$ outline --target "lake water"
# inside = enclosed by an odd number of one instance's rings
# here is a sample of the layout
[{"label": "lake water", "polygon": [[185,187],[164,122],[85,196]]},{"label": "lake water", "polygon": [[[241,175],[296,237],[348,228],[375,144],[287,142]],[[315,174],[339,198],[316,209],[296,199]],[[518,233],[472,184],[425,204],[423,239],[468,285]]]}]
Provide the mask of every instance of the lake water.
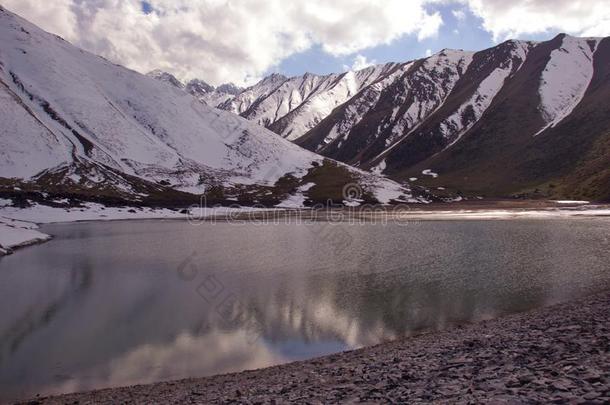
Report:
[{"label": "lake water", "polygon": [[425,331],[443,329],[457,323],[476,321],[547,305],[610,288],[610,219],[558,219],[554,220],[438,221],[360,225],[319,223],[304,225],[206,223],[196,226],[183,221],[137,221],[49,225],[42,229],[56,237],[44,245],[27,248],[0,260],[0,399],[24,398],[38,393],[47,394],[209,375],[256,368],[351,349]]}]

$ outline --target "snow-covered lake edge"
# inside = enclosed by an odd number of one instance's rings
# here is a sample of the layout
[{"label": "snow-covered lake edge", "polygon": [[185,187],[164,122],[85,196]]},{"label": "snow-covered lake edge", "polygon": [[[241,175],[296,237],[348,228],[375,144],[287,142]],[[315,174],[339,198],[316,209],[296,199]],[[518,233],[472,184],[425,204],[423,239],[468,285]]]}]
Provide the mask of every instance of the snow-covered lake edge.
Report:
[{"label": "snow-covered lake edge", "polygon": [[[187,215],[186,211],[163,208],[133,207],[107,207],[100,204],[88,203],[76,208],[62,208],[36,204],[26,208],[0,204],[0,256],[12,253],[15,249],[48,241],[53,237],[38,230],[40,224],[65,223],[88,221],[143,220],[167,219],[180,220],[197,220],[212,218],[222,221],[255,219],[260,222],[261,218],[269,218],[269,213],[274,213],[273,219],[287,215],[284,208],[265,209],[246,207],[230,207],[196,208]],[[304,220],[321,220],[332,217],[333,222],[361,220],[365,221],[381,217],[391,218],[386,223],[393,221],[448,220],[487,220],[577,218],[610,217],[610,205],[594,205],[569,207],[559,206],[551,206],[543,208],[486,208],[466,209],[448,206],[454,209],[426,210],[405,205],[375,209],[328,210],[321,215],[312,215],[314,211],[306,209],[290,210],[292,218],[295,212]]]},{"label": "snow-covered lake edge", "polygon": [[[89,221],[99,221],[173,219],[179,219],[188,220],[189,218],[184,210],[161,208],[137,207],[108,207],[94,203],[84,203],[83,207],[73,208],[62,208],[36,204],[26,208],[21,208],[3,204],[7,204],[9,200],[0,200],[0,256],[12,253],[15,249],[48,241],[52,236],[39,231],[39,225],[55,223],[65,223]],[[213,216],[226,215],[234,215],[235,213],[252,212],[259,210],[255,208],[219,207],[215,208],[197,208],[191,211],[190,219],[199,219]]]},{"label": "snow-covered lake edge", "polygon": [[406,212],[402,214],[406,219],[429,220],[463,220],[528,219],[576,218],[595,217],[610,217],[610,206],[592,206],[590,207],[581,207],[568,209],[564,208],[528,209],[503,209],[441,210],[435,211],[415,210]]}]

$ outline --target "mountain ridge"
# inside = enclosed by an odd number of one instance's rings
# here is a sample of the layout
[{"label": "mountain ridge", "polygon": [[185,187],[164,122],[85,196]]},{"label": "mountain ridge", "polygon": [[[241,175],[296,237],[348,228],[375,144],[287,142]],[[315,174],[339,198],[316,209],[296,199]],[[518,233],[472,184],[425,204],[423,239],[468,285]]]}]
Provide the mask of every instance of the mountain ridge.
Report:
[{"label": "mountain ridge", "polygon": [[[603,159],[610,119],[605,106],[610,104],[610,94],[603,85],[605,67],[597,61],[607,59],[606,38],[596,37],[581,38],[560,34],[548,41],[508,40],[490,48],[479,51],[445,49],[429,57],[401,63],[393,63],[367,68],[376,73],[373,80],[361,80],[348,92],[339,92],[337,85],[353,72],[318,76],[309,74],[295,77],[270,76],[218,107],[252,120],[312,151],[366,170],[385,174],[398,181],[414,180],[422,186],[470,196],[544,198],[610,199],[610,186],[599,179],[604,169],[593,170],[585,156],[596,156],[595,163]],[[589,146],[578,145],[574,134],[583,132],[569,123],[578,119],[593,132],[583,136]],[[600,88],[593,103],[589,90],[596,82]],[[303,91],[297,84],[325,82],[324,86],[309,86]],[[556,144],[555,150],[544,149],[544,143]],[[291,90],[299,87],[297,103]],[[314,113],[309,115],[306,107],[314,104]],[[436,177],[424,174],[425,169],[440,175]],[[560,140],[551,140],[553,133]],[[586,122],[585,112],[592,122]]]},{"label": "mountain ridge", "polygon": [[412,197],[409,187],[350,167],[306,150],[247,120],[228,112],[208,107],[186,92],[184,87],[167,75],[160,73],[160,81],[115,64],[78,48],[0,7],[0,119],[4,124],[0,131],[0,195],[12,197],[21,195],[24,199],[68,196],[76,198],[118,202],[174,204],[199,201],[201,194],[218,201],[251,204],[280,205],[297,197],[304,204],[323,202],[343,203],[342,186],[353,183],[362,189],[363,202],[388,203],[393,200],[420,201]]}]

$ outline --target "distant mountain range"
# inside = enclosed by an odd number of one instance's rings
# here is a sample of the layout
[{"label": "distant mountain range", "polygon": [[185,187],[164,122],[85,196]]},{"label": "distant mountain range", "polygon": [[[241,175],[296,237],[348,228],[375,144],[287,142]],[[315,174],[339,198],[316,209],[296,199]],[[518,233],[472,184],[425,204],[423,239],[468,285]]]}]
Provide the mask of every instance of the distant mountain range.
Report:
[{"label": "distant mountain range", "polygon": [[313,128],[336,108],[355,96],[358,92],[394,71],[398,65],[391,63],[363,69],[359,71],[321,76],[308,73],[303,76],[288,78],[279,74],[272,74],[255,85],[245,89],[239,88],[231,84],[226,84],[216,88],[200,80],[195,79],[185,84],[169,73],[158,70],[148,73],[149,76],[185,90],[208,105],[240,115],[270,129],[289,140],[296,140]]},{"label": "distant mountain range", "polygon": [[[198,202],[200,194],[205,193],[209,202],[298,206],[330,201],[334,203],[417,201],[406,184],[399,184],[378,175],[362,171],[303,149],[251,121],[205,105],[186,92],[194,94],[200,99],[221,101],[220,94],[232,95],[223,101],[232,102],[243,93],[229,85],[213,88],[200,81],[193,81],[185,85],[160,71],[153,74],[158,81],[81,50],[0,7],[0,170],[0,197],[28,199],[53,199],[69,197],[107,202],[175,205]],[[345,201],[343,189],[347,184],[358,189],[356,201]]]},{"label": "distant mountain range", "polygon": [[321,76],[309,74],[291,79],[274,73],[252,87],[231,93],[214,89],[199,93],[198,98],[208,104],[241,115],[312,151],[366,170],[387,175],[398,181],[408,181],[451,195],[460,194],[468,196],[572,198],[610,201],[610,38],[577,38],[562,34],[549,41],[539,42],[509,40],[489,49],[478,52],[446,49],[430,57],[404,63],[391,63],[372,67],[359,71]]},{"label": "distant mountain range", "polygon": [[185,84],[171,74],[157,69],[146,74],[150,77],[186,91],[204,103],[212,107],[216,107],[222,105],[226,102],[233,99],[236,95],[240,94],[244,89],[236,86],[231,83],[225,84],[215,87],[199,79],[194,79]]}]

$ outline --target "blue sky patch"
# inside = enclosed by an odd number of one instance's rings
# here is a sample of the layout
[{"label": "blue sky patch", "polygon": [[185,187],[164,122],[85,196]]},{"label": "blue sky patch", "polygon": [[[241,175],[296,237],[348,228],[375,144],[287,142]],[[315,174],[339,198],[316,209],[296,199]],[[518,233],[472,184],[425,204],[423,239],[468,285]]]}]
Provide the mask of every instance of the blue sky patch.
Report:
[{"label": "blue sky patch", "polygon": [[150,14],[153,12],[153,8],[150,3],[149,3],[145,1],[141,1],[141,5],[142,11],[146,14]]}]

